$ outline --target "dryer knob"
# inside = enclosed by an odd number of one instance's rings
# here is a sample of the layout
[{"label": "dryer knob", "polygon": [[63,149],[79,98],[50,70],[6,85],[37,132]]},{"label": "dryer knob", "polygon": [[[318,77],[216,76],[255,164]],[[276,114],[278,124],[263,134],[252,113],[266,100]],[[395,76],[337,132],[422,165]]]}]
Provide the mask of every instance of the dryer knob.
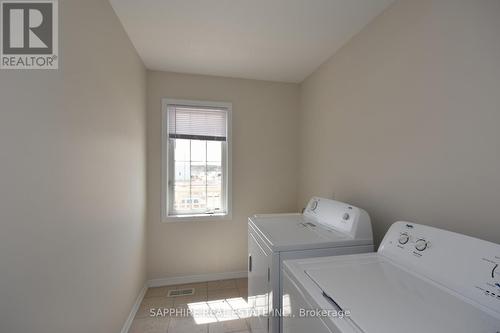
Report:
[{"label": "dryer knob", "polygon": [[409,235],[406,233],[402,233],[399,238],[398,242],[403,245],[407,243],[408,243],[409,239]]},{"label": "dryer knob", "polygon": [[346,212],[343,216],[344,221],[345,220],[348,220],[350,217],[351,216],[347,213]]},{"label": "dryer knob", "polygon": [[428,246],[428,242],[424,239],[418,239],[415,244],[415,246],[416,250],[420,251],[424,251],[427,247]]}]

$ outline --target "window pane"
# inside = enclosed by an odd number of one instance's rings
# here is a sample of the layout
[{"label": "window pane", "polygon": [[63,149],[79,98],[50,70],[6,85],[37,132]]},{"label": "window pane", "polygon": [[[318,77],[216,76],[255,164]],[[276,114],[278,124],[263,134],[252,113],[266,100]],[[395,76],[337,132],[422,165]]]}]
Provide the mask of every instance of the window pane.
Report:
[{"label": "window pane", "polygon": [[207,209],[211,212],[220,212],[223,210],[222,207],[222,188],[220,185],[218,186],[213,185],[208,187],[207,196]]},{"label": "window pane", "polygon": [[174,139],[175,143],[175,160],[176,162],[181,161],[189,161],[190,159],[190,140],[180,139]]},{"label": "window pane", "polygon": [[177,162],[176,160],[175,165],[173,185],[174,203],[174,209],[177,211],[184,211],[192,209],[189,201],[188,201],[190,194],[190,162]]},{"label": "window pane", "polygon": [[174,177],[175,185],[178,186],[182,184],[187,185],[189,185],[189,182],[191,178],[191,175],[190,162],[180,162],[176,161],[175,164],[175,173]]},{"label": "window pane", "polygon": [[190,188],[189,186],[174,186],[173,190],[174,194],[174,209],[179,212],[183,213],[184,212],[189,212],[191,209]]},{"label": "window pane", "polygon": [[199,186],[193,185],[191,188],[192,207],[193,211],[199,211],[203,212],[203,213],[207,211],[206,200],[206,188],[203,184],[203,186]]},{"label": "window pane", "polygon": [[223,210],[222,199],[222,145],[223,143],[219,141],[209,141],[207,144],[207,207],[210,211],[215,212],[220,212]]},{"label": "window pane", "polygon": [[195,161],[204,162],[206,161],[206,142],[208,141],[196,140],[191,140],[191,161]]},{"label": "window pane", "polygon": [[217,141],[191,140],[185,139],[172,139],[175,140],[173,180],[171,182],[173,198],[173,208],[176,214],[216,213],[223,211],[223,189],[222,146],[223,142]]},{"label": "window pane", "polygon": [[206,184],[206,163],[204,162],[192,162],[191,165],[191,182],[192,186],[205,186]]},{"label": "window pane", "polygon": [[208,163],[207,164],[207,184],[210,185],[221,185],[222,183],[222,168],[221,163],[214,162],[210,162]]},{"label": "window pane", "polygon": [[222,203],[222,166],[220,161],[218,162],[207,162],[207,208],[211,211],[215,212],[219,212],[223,210]]},{"label": "window pane", "polygon": [[222,158],[222,142],[220,141],[208,141],[207,144],[207,161],[218,161],[220,162]]}]

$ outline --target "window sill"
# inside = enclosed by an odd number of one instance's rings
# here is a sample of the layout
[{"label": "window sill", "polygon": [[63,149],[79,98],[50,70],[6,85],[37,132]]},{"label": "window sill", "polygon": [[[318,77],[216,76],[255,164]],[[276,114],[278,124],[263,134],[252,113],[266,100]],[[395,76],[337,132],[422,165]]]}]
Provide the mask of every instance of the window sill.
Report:
[{"label": "window sill", "polygon": [[204,214],[182,215],[169,215],[164,218],[162,222],[167,223],[174,222],[205,221],[212,221],[229,220],[233,219],[231,213],[217,213],[215,214]]}]

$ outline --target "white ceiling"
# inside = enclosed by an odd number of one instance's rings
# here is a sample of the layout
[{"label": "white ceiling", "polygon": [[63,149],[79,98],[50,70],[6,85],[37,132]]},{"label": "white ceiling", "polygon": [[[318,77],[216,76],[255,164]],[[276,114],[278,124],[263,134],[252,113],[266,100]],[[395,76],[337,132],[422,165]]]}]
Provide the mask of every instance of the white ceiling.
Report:
[{"label": "white ceiling", "polygon": [[158,70],[288,82],[301,82],[321,64],[395,0],[109,0],[148,69]]}]

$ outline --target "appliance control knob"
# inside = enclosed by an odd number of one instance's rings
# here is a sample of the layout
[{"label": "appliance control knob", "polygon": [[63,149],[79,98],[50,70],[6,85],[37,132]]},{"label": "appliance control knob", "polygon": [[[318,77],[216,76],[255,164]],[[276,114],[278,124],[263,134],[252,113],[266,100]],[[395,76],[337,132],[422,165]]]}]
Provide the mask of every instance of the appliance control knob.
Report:
[{"label": "appliance control knob", "polygon": [[345,220],[348,220],[350,217],[351,216],[347,213],[346,212],[343,216],[344,221]]},{"label": "appliance control knob", "polygon": [[408,242],[410,237],[409,236],[407,233],[402,233],[399,238],[399,243],[403,245],[407,243]]},{"label": "appliance control knob", "polygon": [[427,247],[428,246],[428,242],[424,239],[418,239],[415,244],[415,246],[416,250],[420,251],[424,251]]}]

